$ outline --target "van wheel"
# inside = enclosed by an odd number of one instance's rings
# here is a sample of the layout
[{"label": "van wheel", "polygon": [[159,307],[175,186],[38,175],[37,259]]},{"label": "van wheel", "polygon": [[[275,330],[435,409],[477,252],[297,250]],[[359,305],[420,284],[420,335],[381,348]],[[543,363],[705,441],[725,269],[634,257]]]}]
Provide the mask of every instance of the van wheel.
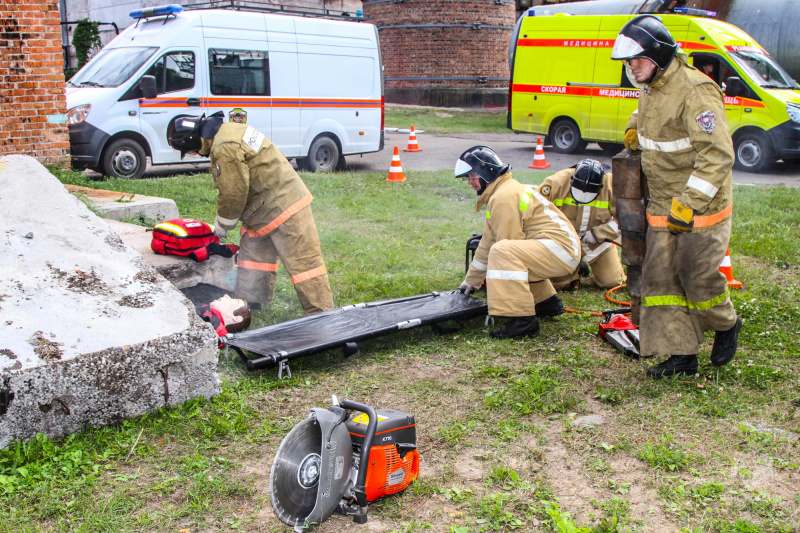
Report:
[{"label": "van wheel", "polygon": [[110,144],[104,151],[103,160],[103,164],[104,174],[111,177],[129,179],[136,179],[141,178],[146,168],[146,155],[144,149],[135,141],[131,139],[120,139]]},{"label": "van wheel", "polygon": [[766,170],[775,162],[775,157],[771,142],[765,134],[759,133],[745,133],[737,138],[735,142],[735,168],[748,172],[758,173]]},{"label": "van wheel", "polygon": [[312,172],[331,172],[339,166],[340,162],[340,153],[337,143],[330,137],[324,136],[320,136],[313,141],[309,149],[308,157],[302,159],[302,163],[305,169]]},{"label": "van wheel", "polygon": [[550,131],[550,138],[554,150],[559,153],[570,154],[584,150],[588,143],[581,138],[580,131],[576,123],[569,119],[561,119],[554,123]]}]

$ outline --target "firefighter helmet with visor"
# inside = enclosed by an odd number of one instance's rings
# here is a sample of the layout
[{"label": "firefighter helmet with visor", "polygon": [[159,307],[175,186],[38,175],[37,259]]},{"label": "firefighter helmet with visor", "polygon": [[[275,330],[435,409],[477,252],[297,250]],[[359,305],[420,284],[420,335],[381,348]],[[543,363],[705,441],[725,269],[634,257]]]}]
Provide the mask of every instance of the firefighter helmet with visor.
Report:
[{"label": "firefighter helmet with visor", "polygon": [[479,195],[483,193],[487,185],[491,183],[510,169],[510,165],[504,164],[494,150],[488,146],[478,145],[465,150],[457,160],[454,173],[455,177],[467,180],[473,175],[479,177],[481,182],[481,188],[478,192]]},{"label": "firefighter helmet with visor", "polygon": [[641,15],[632,19],[624,25],[617,37],[611,55],[612,60],[628,60],[636,58],[645,58],[651,61],[661,70],[665,70],[670,64],[677,53],[678,45],[664,24],[655,15]]},{"label": "firefighter helmet with visor", "polygon": [[604,169],[601,163],[592,159],[584,159],[577,164],[574,172],[571,178],[571,187],[570,191],[573,198],[578,204],[586,204],[595,200],[602,189],[604,182]]}]

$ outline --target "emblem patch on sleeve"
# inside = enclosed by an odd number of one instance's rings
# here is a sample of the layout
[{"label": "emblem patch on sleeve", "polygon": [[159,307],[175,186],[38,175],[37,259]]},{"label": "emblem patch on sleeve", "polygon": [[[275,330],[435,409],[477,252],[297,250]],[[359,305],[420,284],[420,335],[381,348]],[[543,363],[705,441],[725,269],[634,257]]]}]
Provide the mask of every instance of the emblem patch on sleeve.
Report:
[{"label": "emblem patch on sleeve", "polygon": [[700,129],[705,132],[709,134],[713,132],[716,126],[716,117],[714,113],[710,110],[701,114],[696,117],[696,121]]},{"label": "emblem patch on sleeve", "polygon": [[546,185],[545,185],[540,188],[540,194],[545,197],[549,197],[551,190],[550,186]]}]

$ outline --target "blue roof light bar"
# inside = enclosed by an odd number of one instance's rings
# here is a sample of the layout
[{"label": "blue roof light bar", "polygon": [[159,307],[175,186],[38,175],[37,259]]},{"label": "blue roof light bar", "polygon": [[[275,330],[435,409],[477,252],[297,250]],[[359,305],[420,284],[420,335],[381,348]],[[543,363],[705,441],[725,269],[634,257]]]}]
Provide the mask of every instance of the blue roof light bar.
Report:
[{"label": "blue roof light bar", "polygon": [[673,11],[679,14],[683,14],[695,16],[714,17],[718,14],[714,11],[711,11],[692,8],[676,7]]},{"label": "blue roof light bar", "polygon": [[173,4],[168,5],[134,10],[130,12],[130,17],[137,20],[161,16],[175,15],[183,11],[183,7],[181,5]]}]

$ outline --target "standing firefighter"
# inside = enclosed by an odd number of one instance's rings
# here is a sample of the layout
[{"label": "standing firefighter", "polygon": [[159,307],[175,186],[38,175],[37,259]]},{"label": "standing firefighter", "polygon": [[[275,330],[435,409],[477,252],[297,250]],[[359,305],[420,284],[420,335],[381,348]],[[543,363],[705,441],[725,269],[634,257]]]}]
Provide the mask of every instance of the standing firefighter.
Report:
[{"label": "standing firefighter", "polygon": [[523,336],[537,336],[540,331],[538,317],[555,316],[565,311],[549,279],[554,278],[567,278],[575,272],[580,259],[580,242],[566,217],[532,187],[521,184],[512,178],[508,165],[504,165],[495,152],[487,146],[475,146],[465,151],[456,163],[455,177],[467,180],[479,196],[476,206],[476,212],[487,204],[486,219],[483,235],[465,279],[458,290],[469,294],[486,279],[489,311],[489,315],[510,318],[504,325],[492,330],[490,336],[500,339]]},{"label": "standing firefighter", "polygon": [[310,205],[312,196],[286,158],[262,133],[243,123],[223,123],[223,114],[219,112],[207,117],[175,117],[168,127],[169,144],[183,155],[195,151],[211,159],[211,171],[217,191],[217,214],[214,226],[216,236],[224,239],[240,220],[242,224],[235,298],[266,304],[273,300],[279,259],[288,271],[305,313],[312,314],[333,309],[331,290]]},{"label": "standing firefighter", "polygon": [[601,164],[596,160],[584,159],[575,166],[558,172],[546,178],[538,189],[539,193],[560,209],[571,223],[581,239],[582,247],[582,262],[591,266],[591,271],[598,286],[606,288],[615,287],[625,282],[625,276],[616,246],[612,241],[619,241],[620,230],[611,213],[612,175],[605,172]]},{"label": "standing firefighter", "polygon": [[705,75],[688,65],[687,60],[664,25],[653,15],[643,15],[634,18],[623,27],[612,50],[612,59],[626,61],[629,76],[642,90],[637,111],[632,114],[625,137],[626,148],[642,150],[641,164],[648,183],[650,196],[646,211],[649,225],[646,238],[647,250],[643,266],[641,323],[641,355],[670,354],[670,359],[648,369],[647,374],[654,378],[679,374],[696,374],[698,367],[697,353],[705,330],[716,330],[711,356],[712,365],[720,366],[730,362],[736,351],[741,321],[737,316],[730,298],[725,277],[719,270],[729,242],[732,218],[732,182],[733,148],[726,120],[722,94],[718,86]]}]

